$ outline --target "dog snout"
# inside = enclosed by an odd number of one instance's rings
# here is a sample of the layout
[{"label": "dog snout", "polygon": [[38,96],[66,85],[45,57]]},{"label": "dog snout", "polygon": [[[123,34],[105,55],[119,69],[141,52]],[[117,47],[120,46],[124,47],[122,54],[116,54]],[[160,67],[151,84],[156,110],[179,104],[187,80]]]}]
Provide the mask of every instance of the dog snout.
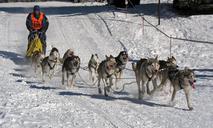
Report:
[{"label": "dog snout", "polygon": [[196,82],[196,80],[193,81]]},{"label": "dog snout", "polygon": [[153,71],[158,72],[158,70],[156,69]]},{"label": "dog snout", "polygon": [[77,66],[78,64],[77,60],[75,63],[74,61],[74,66]]},{"label": "dog snout", "polygon": [[180,66],[176,65],[176,69],[177,68]]}]

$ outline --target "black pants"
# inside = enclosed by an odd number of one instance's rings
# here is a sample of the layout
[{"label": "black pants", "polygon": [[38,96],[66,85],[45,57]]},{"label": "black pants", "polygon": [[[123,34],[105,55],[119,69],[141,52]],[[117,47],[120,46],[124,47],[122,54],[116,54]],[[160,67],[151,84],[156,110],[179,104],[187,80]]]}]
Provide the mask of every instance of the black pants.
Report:
[{"label": "black pants", "polygon": [[[46,55],[46,33],[39,33],[39,37],[41,41],[42,45],[42,50],[43,48],[44,55]],[[34,34],[36,33],[29,33],[28,38],[28,49],[29,47],[30,43],[34,38]]]}]

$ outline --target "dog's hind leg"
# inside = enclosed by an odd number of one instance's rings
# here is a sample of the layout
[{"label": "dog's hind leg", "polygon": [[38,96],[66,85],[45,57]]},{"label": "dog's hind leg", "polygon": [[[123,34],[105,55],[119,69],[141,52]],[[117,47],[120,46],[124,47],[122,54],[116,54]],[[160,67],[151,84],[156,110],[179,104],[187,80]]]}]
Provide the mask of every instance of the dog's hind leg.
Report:
[{"label": "dog's hind leg", "polygon": [[174,106],[174,104],[175,106],[174,101],[177,91],[177,90],[174,86],[172,96],[170,104],[170,106]]},{"label": "dog's hind leg", "polygon": [[99,75],[98,78],[98,93],[101,94],[102,92],[100,86],[101,79]]},{"label": "dog's hind leg", "polygon": [[184,86],[184,90],[187,102],[187,107],[188,105],[189,110],[193,110],[193,107],[191,106],[190,95],[190,86],[186,86],[185,88]]},{"label": "dog's hind leg", "polygon": [[65,78],[64,80],[65,73],[63,69],[62,71],[62,85],[64,85],[64,84]]}]

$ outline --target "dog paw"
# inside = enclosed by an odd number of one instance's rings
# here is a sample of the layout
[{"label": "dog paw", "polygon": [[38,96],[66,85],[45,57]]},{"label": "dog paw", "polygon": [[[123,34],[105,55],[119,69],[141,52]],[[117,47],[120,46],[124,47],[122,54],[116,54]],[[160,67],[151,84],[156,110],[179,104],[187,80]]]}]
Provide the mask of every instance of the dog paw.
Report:
[{"label": "dog paw", "polygon": [[106,97],[108,97],[108,94],[106,93],[103,95]]},{"label": "dog paw", "polygon": [[98,90],[99,95],[100,94],[102,93],[102,92],[100,88]]},{"label": "dog paw", "polygon": [[175,106],[175,102],[174,101],[172,102],[173,101],[169,102],[169,106],[172,107],[174,107]]},{"label": "dog paw", "polygon": [[193,109],[193,107],[189,107],[189,111],[192,111]]}]

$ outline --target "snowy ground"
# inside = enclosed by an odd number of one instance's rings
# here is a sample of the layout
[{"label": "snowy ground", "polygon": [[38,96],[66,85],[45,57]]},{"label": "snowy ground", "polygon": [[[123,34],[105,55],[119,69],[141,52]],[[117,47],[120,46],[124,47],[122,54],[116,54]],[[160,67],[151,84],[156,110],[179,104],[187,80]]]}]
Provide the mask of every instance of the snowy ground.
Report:
[{"label": "snowy ground", "polygon": [[[136,84],[128,85],[122,93],[113,93],[110,97],[106,98],[97,93],[97,88],[85,85],[78,76],[75,89],[65,89],[61,86],[60,79],[60,73],[55,76],[54,79],[44,84],[40,82],[42,78],[32,72],[29,65],[25,63],[24,55],[26,47],[27,37],[28,33],[25,27],[25,18],[35,3],[9,3],[0,5],[0,108],[0,127],[5,128],[13,128],[56,127],[99,128],[103,127],[110,128],[153,128],[157,127],[192,128],[211,128],[213,119],[213,83],[213,45],[207,44],[197,44],[190,42],[177,41],[173,40],[172,54],[177,57],[178,63],[181,67],[187,66],[196,69],[197,81],[197,87],[192,94],[194,111],[184,111],[183,109],[187,108],[185,97],[182,91],[177,94],[175,107],[165,107],[170,98],[170,95],[165,95],[157,96],[145,101],[141,101],[137,100],[137,88]],[[140,17],[130,9],[130,13],[105,6],[95,3],[91,4],[89,3],[77,4],[61,2],[48,2],[44,3],[36,3],[42,6],[50,21],[50,27],[47,33],[48,39],[48,51],[52,45],[58,48],[62,54],[69,48],[73,48],[82,61],[82,66],[86,66],[89,58],[92,53],[98,53],[102,60],[105,54],[117,55],[123,48],[123,44],[127,49],[131,57],[135,59],[142,57],[152,57],[158,54],[161,59],[166,59],[169,55],[169,40],[146,23],[143,31]],[[160,29],[170,35],[185,38],[213,41],[213,15],[204,15],[184,17],[179,17],[174,13],[165,5],[162,9],[162,17]],[[144,17],[154,24],[157,24],[156,13],[156,4],[146,0],[141,3],[148,3],[137,7],[137,10],[146,16]],[[134,78],[133,72],[129,71],[125,71],[124,77]],[[87,72],[81,70],[80,73],[87,82],[89,82]],[[119,84],[134,81],[134,80],[124,80]],[[130,68],[131,63],[127,65]]]}]

